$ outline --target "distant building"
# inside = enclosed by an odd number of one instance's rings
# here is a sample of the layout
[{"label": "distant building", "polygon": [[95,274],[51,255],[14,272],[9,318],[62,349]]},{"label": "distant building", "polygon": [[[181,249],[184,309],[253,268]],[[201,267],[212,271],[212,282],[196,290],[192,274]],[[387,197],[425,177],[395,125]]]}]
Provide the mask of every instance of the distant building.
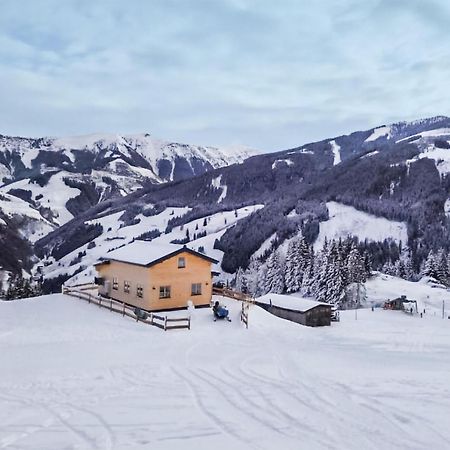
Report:
[{"label": "distant building", "polygon": [[391,310],[399,310],[413,312],[418,313],[417,305],[417,301],[408,299],[405,295],[403,295],[393,300],[387,300],[384,304],[383,308]]},{"label": "distant building", "polygon": [[98,275],[97,282],[100,286],[99,293],[103,295],[140,308],[149,311],[158,311],[185,308],[189,299],[196,306],[206,306],[210,304],[212,296],[212,267],[217,261],[202,253],[197,252],[189,248],[171,244],[159,244],[142,241],[135,241],[133,243],[108,253],[107,257],[95,265]]},{"label": "distant building", "polygon": [[320,326],[328,326],[331,324],[332,310],[332,305],[325,303],[315,301],[310,299],[292,296],[270,293],[256,299],[255,303],[269,312],[281,318],[288,320],[307,326],[315,327]]}]

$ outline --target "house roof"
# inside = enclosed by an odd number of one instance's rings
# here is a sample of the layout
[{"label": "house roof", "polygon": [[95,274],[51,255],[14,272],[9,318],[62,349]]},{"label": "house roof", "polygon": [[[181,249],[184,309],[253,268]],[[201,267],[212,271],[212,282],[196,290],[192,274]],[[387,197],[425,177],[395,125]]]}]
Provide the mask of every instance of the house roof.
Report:
[{"label": "house roof", "polygon": [[295,311],[304,312],[308,311],[318,306],[327,306],[331,308],[332,305],[326,303],[314,301],[314,300],[302,297],[291,296],[279,294],[269,293],[256,299],[256,302],[274,306]]},{"label": "house roof", "polygon": [[116,261],[149,267],[163,261],[180,253],[186,252],[207,260],[214,264],[218,262],[218,261],[206,255],[187,247],[174,244],[159,243],[144,241],[134,241],[134,242],[110,252],[98,263],[96,265],[111,261]]}]

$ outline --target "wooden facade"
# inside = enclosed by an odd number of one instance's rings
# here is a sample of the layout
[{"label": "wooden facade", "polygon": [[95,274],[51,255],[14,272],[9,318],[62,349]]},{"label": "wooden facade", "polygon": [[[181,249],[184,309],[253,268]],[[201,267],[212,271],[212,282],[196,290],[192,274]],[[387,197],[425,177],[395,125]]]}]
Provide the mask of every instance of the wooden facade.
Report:
[{"label": "wooden facade", "polygon": [[96,264],[97,270],[101,284],[99,291],[102,295],[107,296],[130,305],[136,306],[147,311],[159,311],[186,308],[189,300],[196,306],[209,306],[212,298],[212,274],[211,269],[212,263],[217,261],[202,254],[186,248],[182,248],[177,251],[144,265],[131,262],[109,259]]}]

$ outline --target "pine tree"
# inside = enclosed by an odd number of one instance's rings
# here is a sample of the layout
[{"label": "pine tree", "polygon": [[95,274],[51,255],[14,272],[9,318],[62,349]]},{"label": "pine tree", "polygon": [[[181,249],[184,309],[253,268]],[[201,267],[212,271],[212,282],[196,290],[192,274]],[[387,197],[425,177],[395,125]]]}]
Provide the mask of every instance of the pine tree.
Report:
[{"label": "pine tree", "polygon": [[256,297],[258,292],[258,269],[260,264],[256,258],[251,258],[247,269],[245,272],[245,277],[247,284],[247,289],[248,293],[254,297]]},{"label": "pine tree", "polygon": [[405,279],[406,279],[406,272],[404,263],[402,259],[400,257],[396,262],[394,266],[395,277],[396,276]]},{"label": "pine tree", "polygon": [[327,289],[326,302],[339,306],[343,303],[345,296],[345,289],[347,282],[347,272],[342,257],[342,242],[337,243],[333,241],[328,256],[328,273],[326,278],[327,282]]},{"label": "pine tree", "polygon": [[267,269],[265,277],[265,282],[264,284],[266,293],[282,293],[284,290],[284,273],[283,266],[280,254],[278,250],[277,250],[272,253],[267,262]]},{"label": "pine tree", "polygon": [[243,292],[242,287],[243,289],[243,284],[244,272],[242,268],[243,267],[239,267],[236,273],[234,282],[234,286],[237,292]]},{"label": "pine tree", "polygon": [[448,283],[449,276],[447,264],[447,258],[443,250],[444,249],[440,249],[436,255],[436,279],[441,283],[445,285],[449,284]]},{"label": "pine tree", "polygon": [[331,270],[330,265],[330,258],[328,252],[328,244],[326,240],[321,252],[315,260],[314,269],[314,279],[312,288],[313,294],[318,301],[327,302],[328,296],[328,287],[330,283],[330,275]]},{"label": "pine tree", "polygon": [[287,292],[298,292],[301,287],[301,280],[300,257],[299,251],[300,249],[300,240],[296,238],[292,240],[289,244],[286,255],[285,274],[285,284]]},{"label": "pine tree", "polygon": [[432,249],[429,253],[424,265],[422,273],[422,276],[426,276],[434,278],[437,278],[437,271],[436,256],[433,250]]},{"label": "pine tree", "polygon": [[395,268],[390,259],[389,260],[385,262],[381,269],[381,272],[391,276],[395,276]]},{"label": "pine tree", "polygon": [[414,279],[414,271],[412,257],[412,253],[409,248],[405,247],[404,247],[400,256],[401,260],[403,261],[404,269],[404,278],[409,281],[413,281]]},{"label": "pine tree", "polygon": [[349,284],[354,283],[364,283],[366,280],[366,273],[365,268],[364,259],[356,247],[357,246],[353,246],[347,259],[347,266],[348,280],[347,280]]}]

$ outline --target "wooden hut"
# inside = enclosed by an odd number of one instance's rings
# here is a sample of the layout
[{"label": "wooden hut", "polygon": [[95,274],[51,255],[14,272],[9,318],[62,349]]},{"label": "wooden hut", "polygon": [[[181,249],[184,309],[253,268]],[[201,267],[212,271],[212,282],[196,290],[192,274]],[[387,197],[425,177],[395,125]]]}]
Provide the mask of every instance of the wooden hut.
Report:
[{"label": "wooden hut", "polygon": [[255,304],[256,304],[269,312],[281,318],[288,320],[307,326],[315,327],[322,326],[328,326],[331,324],[332,310],[332,305],[305,298],[270,293],[256,299]]}]

